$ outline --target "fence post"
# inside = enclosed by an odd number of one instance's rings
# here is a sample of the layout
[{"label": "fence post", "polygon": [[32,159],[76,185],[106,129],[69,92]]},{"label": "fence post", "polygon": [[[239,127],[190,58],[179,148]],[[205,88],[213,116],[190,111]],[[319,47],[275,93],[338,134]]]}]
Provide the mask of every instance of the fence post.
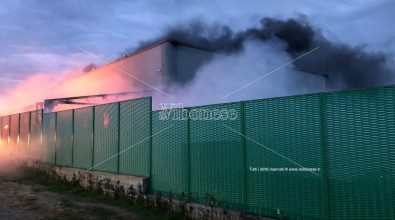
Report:
[{"label": "fence post", "polygon": [[54,125],[55,129],[54,143],[55,151],[55,161],[54,163],[56,166],[57,162],[57,137],[58,129],[57,131],[58,119],[57,121],[58,117],[58,113],[56,111],[55,113],[55,127]]},{"label": "fence post", "polygon": [[74,115],[75,111],[76,110],[72,109],[72,129],[71,144],[72,145],[71,148],[72,148],[71,151],[71,166],[74,167],[74,132],[75,134],[74,129],[74,122],[75,120]]},{"label": "fence post", "polygon": [[11,136],[10,138],[11,134],[11,131],[10,133],[11,129],[11,116],[7,116],[8,118],[8,129],[7,144],[8,149],[10,146]]},{"label": "fence post", "polygon": [[21,120],[21,114],[18,114],[18,128],[17,143],[17,158],[19,162],[20,159],[20,136]]},{"label": "fence post", "polygon": [[120,152],[121,150],[120,151],[121,140],[120,142],[121,134],[121,125],[120,127],[121,119],[120,121],[121,115],[121,102],[118,102],[118,129],[117,127],[118,133],[118,142],[117,159],[117,173],[120,173]]},{"label": "fence post", "polygon": [[95,113],[96,109],[94,105],[92,108],[92,132],[91,136],[92,140],[92,152],[91,165],[93,171],[94,169],[94,155],[95,151],[94,153],[95,145]]},{"label": "fence post", "polygon": [[243,190],[245,195],[244,202],[244,211],[247,211],[248,207],[248,202],[247,183],[247,176],[246,172],[247,168],[247,154],[245,132],[246,134],[245,127],[245,103],[246,102],[242,101],[240,103],[240,115],[239,113],[241,124],[242,143],[243,149],[243,167]]},{"label": "fence post", "polygon": [[153,143],[153,139],[152,134],[153,136],[153,124],[152,113],[153,115],[152,108],[152,97],[150,97],[149,100],[150,109],[149,118],[149,127],[150,125],[149,132],[149,185],[148,189],[149,193],[151,193],[153,192],[152,185],[152,171],[153,159],[152,155]]},{"label": "fence post", "polygon": [[[187,116],[186,114],[187,120],[187,150],[188,154],[187,158],[188,162],[188,198],[191,202],[192,193],[191,195],[191,149],[190,132],[190,114],[189,116],[190,111],[189,108],[186,108]],[[183,114],[182,111],[181,114]],[[182,116],[183,118],[183,115]]]},{"label": "fence post", "polygon": [[[40,120],[41,124],[40,135],[40,154],[41,158],[40,160],[42,163],[43,159],[43,133],[44,117],[44,112],[42,108],[40,111],[41,122]],[[38,117],[37,116],[38,110],[36,113],[36,121]],[[37,124],[37,121],[36,122]]]},{"label": "fence post", "polygon": [[328,179],[329,173],[328,159],[327,157],[328,153],[327,134],[326,119],[325,106],[326,108],[325,99],[325,94],[321,94],[319,95],[320,107],[320,127],[321,139],[322,169],[322,179],[323,195],[324,211],[325,219],[331,219],[330,214],[330,208],[329,187],[329,183]]},{"label": "fence post", "polygon": [[31,112],[29,112],[28,115],[28,129],[27,133],[28,131],[27,142],[27,155],[25,156],[29,157],[29,160],[31,156],[30,153],[31,153],[30,148],[31,132]]}]

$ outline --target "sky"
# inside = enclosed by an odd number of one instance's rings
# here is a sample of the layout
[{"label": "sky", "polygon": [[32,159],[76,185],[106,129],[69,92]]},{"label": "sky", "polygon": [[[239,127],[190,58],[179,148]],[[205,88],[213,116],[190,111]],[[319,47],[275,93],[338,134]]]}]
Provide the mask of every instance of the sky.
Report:
[{"label": "sky", "polygon": [[[139,42],[146,41],[158,37],[172,26],[187,24],[191,21],[200,20],[209,23],[215,23],[227,25],[236,30],[242,30],[253,25],[258,25],[260,18],[269,17],[284,19],[293,17],[304,16],[312,25],[321,30],[322,34],[332,41],[345,43],[354,46],[360,46],[365,50],[371,52],[382,52],[393,58],[395,50],[395,29],[393,23],[395,16],[395,1],[387,0],[316,1],[312,0],[298,1],[275,0],[228,1],[207,0],[197,1],[170,0],[166,1],[138,1],[116,0],[112,1],[98,0],[94,1],[64,0],[55,1],[49,0],[2,0],[0,4],[0,92],[13,87],[28,76],[39,73],[58,74],[73,70],[80,70],[90,63],[98,64],[112,60],[138,46]],[[97,58],[86,53],[93,53]]]}]

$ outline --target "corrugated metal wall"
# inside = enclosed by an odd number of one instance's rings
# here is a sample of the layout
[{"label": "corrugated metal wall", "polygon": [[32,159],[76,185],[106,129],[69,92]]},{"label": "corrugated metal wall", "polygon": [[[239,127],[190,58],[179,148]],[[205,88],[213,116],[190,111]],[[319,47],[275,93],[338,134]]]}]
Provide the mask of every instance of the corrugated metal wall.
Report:
[{"label": "corrugated metal wall", "polygon": [[73,166],[75,167],[88,169],[93,166],[92,162],[93,154],[93,137],[94,107],[87,107],[89,108],[74,109],[74,134],[73,157]]},{"label": "corrugated metal wall", "polygon": [[173,120],[178,111],[170,111],[170,118],[161,118],[161,114],[166,114],[166,112],[152,112],[152,127],[153,131],[152,144],[152,174],[151,178],[152,188],[154,192],[160,192],[167,193],[171,192],[180,196],[183,192],[185,196],[189,196],[189,157],[188,134],[188,120]]},{"label": "corrugated metal wall", "polygon": [[113,104],[109,104],[97,106],[95,107],[94,138],[94,169],[96,170],[112,172],[118,172],[119,148],[118,142],[119,140],[119,103],[115,103]]},{"label": "corrugated metal wall", "polygon": [[151,127],[151,98],[144,98],[121,102],[120,105],[120,137],[119,173],[136,175],[137,176],[150,176],[150,151],[151,141],[150,137]]},{"label": "corrugated metal wall", "polygon": [[56,134],[56,164],[64,166],[72,166],[73,144],[73,110],[69,110],[67,111],[62,111],[57,113]]}]

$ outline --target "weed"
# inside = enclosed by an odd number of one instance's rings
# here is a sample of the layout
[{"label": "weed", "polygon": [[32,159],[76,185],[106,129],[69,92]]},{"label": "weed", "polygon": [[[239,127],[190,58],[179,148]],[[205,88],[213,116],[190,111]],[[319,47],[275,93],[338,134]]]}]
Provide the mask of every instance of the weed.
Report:
[{"label": "weed", "polygon": [[[81,179],[85,178],[80,173],[76,173],[69,181],[63,176],[57,175],[54,168],[50,166],[40,166],[43,171],[36,169],[24,168],[22,177],[16,181],[32,183],[45,186],[46,190],[61,193],[68,195],[72,195],[74,200],[79,201],[95,203],[103,203],[123,207],[147,219],[168,219],[168,220],[172,219],[176,220],[181,219],[189,219],[182,213],[173,213],[168,211],[172,205],[163,199],[162,194],[158,194],[157,196],[145,196],[143,192],[143,186],[140,184],[135,187],[131,185],[127,191],[127,195],[124,194],[124,189],[119,182],[114,183],[113,184],[109,178],[99,180],[95,182],[95,177],[91,174],[87,174],[86,178],[87,178],[88,187],[84,188],[76,182],[81,183]],[[93,208],[87,211],[91,211],[106,219],[110,218],[113,214],[111,210],[97,210],[97,208]],[[74,205],[68,200],[66,199],[61,201],[67,207]],[[169,201],[173,201],[173,196],[171,192],[169,195]],[[186,199],[184,199],[183,209],[186,210]],[[74,215],[76,213],[69,213],[70,215]]]}]

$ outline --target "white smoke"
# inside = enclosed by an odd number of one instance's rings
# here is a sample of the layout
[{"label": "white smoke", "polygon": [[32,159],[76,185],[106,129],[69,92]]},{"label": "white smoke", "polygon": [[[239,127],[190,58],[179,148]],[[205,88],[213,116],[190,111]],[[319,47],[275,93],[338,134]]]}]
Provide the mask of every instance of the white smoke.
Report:
[{"label": "white smoke", "polygon": [[283,43],[273,41],[264,43],[263,42],[250,40],[244,43],[244,50],[238,53],[234,53],[229,55],[219,54],[214,57],[211,61],[201,67],[193,80],[182,87],[175,87],[170,89],[170,93],[174,98],[172,99],[161,96],[154,97],[154,109],[159,109],[162,102],[177,103],[182,103],[186,106],[192,106],[255,99],[320,92],[325,90],[325,81],[324,77],[308,73],[296,71],[292,63],[292,58],[285,52]]}]

